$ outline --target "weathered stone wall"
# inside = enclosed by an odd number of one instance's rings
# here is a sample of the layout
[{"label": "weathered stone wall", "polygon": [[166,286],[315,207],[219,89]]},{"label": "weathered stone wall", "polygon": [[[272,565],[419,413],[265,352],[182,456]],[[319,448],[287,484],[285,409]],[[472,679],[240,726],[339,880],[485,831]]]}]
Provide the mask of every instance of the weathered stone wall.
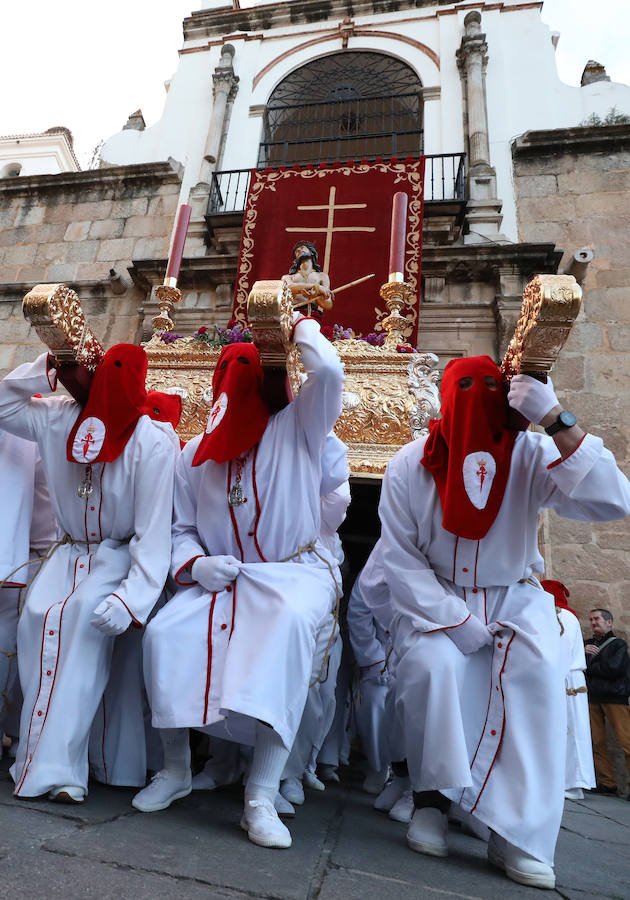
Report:
[{"label": "weathered stone wall", "polygon": [[[106,346],[122,341],[139,340],[141,318],[138,313],[147,295],[146,285],[132,283],[128,270],[134,259],[166,259],[180,188],[180,173],[167,163],[154,163],[149,165],[116,167],[101,170],[0,180],[0,377],[20,363],[33,359],[41,352],[42,346],[35,332],[22,317],[21,305],[24,294],[36,283],[64,282],[77,290],[91,326]],[[129,285],[123,294],[115,294],[108,274],[113,267]]]},{"label": "weathered stone wall", "polygon": [[[630,125],[526,133],[513,144],[513,154],[520,241],[552,241],[566,251],[559,271],[563,271],[574,251],[588,245],[595,253],[584,284],[583,309],[554,372],[554,382],[562,403],[575,412],[583,427],[602,437],[626,474],[630,474]],[[588,627],[587,612],[596,605],[612,610],[617,631],[630,635],[630,520],[594,525],[570,521],[550,513],[544,526],[548,575],[564,581],[571,590],[571,603],[580,614],[582,625]]]}]

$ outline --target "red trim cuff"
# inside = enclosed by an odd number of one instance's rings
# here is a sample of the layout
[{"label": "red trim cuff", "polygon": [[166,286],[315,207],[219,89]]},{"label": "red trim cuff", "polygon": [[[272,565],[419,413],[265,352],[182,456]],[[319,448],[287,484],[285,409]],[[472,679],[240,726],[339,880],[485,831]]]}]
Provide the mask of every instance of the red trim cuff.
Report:
[{"label": "red trim cuff", "polygon": [[192,566],[194,562],[198,559],[203,557],[203,553],[193,557],[188,562],[181,566],[175,575],[174,579],[177,584],[181,586],[190,586],[198,583],[194,579],[190,581],[186,582],[180,580],[179,576],[184,570],[189,569],[191,578],[192,578]]},{"label": "red trim cuff", "polygon": [[548,471],[549,470],[554,468],[571,457],[579,448],[584,440],[586,433],[574,449],[568,456],[559,458],[547,466]]},{"label": "red trim cuff", "polygon": [[469,614],[465,620],[455,625],[448,626],[444,626],[424,632],[426,634],[453,629],[455,629],[468,622],[472,614]]},{"label": "red trim cuff", "polygon": [[123,599],[116,593],[112,592],[111,596],[116,597],[123,605],[131,617],[132,621],[132,626],[138,629],[142,629],[143,625],[135,616],[129,608]]}]

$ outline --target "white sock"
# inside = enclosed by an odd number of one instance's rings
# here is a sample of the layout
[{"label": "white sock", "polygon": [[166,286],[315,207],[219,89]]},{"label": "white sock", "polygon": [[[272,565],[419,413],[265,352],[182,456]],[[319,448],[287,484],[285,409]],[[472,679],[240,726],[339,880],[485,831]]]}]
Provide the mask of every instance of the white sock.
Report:
[{"label": "white sock", "polygon": [[164,769],[172,772],[176,772],[186,774],[190,771],[191,761],[190,757],[189,730],[185,728],[161,729],[159,730],[164,756]]},{"label": "white sock", "polygon": [[279,790],[280,781],[289,753],[278,734],[270,727],[256,722],[256,739],[250,773],[245,788],[245,801],[256,799],[267,799],[273,804],[275,797]]}]

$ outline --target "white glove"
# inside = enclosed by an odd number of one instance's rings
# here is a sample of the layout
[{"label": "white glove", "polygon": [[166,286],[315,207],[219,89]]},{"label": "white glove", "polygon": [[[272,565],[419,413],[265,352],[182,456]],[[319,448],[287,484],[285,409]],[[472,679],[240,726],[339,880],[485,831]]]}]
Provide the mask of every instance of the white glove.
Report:
[{"label": "white glove", "polygon": [[388,670],[382,671],[383,663],[378,663],[371,666],[361,667],[360,671],[361,679],[361,683],[372,683],[377,685],[388,686],[391,679],[391,677]]},{"label": "white glove", "polygon": [[446,629],[446,633],[464,655],[472,654],[485,646],[493,643],[493,635],[489,628],[485,625],[474,615],[470,615],[468,619],[459,626]]},{"label": "white glove", "polygon": [[531,423],[539,424],[552,408],[558,405],[558,400],[555,394],[552,381],[549,377],[547,382],[543,383],[537,379],[527,375],[516,375],[512,378],[508,394],[508,402],[511,407],[520,413]]},{"label": "white glove", "polygon": [[122,601],[114,595],[110,595],[106,600],[99,604],[93,612],[94,617],[91,621],[92,626],[106,635],[111,636],[119,635],[126,631],[132,621],[132,617]]},{"label": "white glove", "polygon": [[235,580],[240,571],[241,563],[231,555],[218,555],[214,556],[200,557],[193,563],[191,570],[192,578],[212,593],[223,590]]}]

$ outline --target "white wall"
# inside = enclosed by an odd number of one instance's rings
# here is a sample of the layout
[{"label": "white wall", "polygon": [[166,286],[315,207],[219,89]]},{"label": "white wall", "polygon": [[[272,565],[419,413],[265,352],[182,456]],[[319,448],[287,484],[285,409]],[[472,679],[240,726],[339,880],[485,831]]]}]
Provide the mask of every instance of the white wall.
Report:
[{"label": "white wall", "polygon": [[[510,143],[516,136],[528,130],[575,126],[593,112],[603,116],[612,106],[630,114],[630,86],[601,82],[582,88],[566,86],[557,75],[550,31],[540,18],[540,9],[520,7],[518,0],[505,0],[502,9],[484,9],[484,3],[478,4],[488,45],[487,98],[491,160],[497,171],[498,194],[503,203],[503,232],[508,239],[517,240]],[[410,9],[354,18],[356,26],[371,26],[390,36],[350,36],[348,50],[375,50],[403,59],[416,71],[425,87],[439,88],[439,99],[425,103],[425,153],[448,154],[464,151],[462,87],[455,56],[464,32],[463,21],[471,6],[463,10],[452,7]],[[173,157],[185,166],[182,194],[184,200],[198,179],[212,106],[212,75],[221,54],[218,46],[183,55],[167,96],[164,113],[159,122],[142,132],[126,130],[107,140],[102,151],[103,159],[112,164],[158,161]],[[264,106],[276,85],[294,69],[322,55],[342,50],[341,37],[306,47],[300,45],[324,36],[339,24],[337,19],[313,24],[306,36],[304,24],[281,28],[279,40],[272,29],[263,41],[231,40],[236,50],[232,64],[239,79],[221,169],[254,168],[257,160],[262,123],[260,114],[251,114],[251,108]],[[439,67],[420,49],[396,39],[398,34],[422,43],[439,56]],[[226,2],[206,0],[205,10],[227,6]],[[271,68],[254,84],[256,77],[271,63]],[[204,46],[199,38],[185,47]],[[260,5],[241,1],[241,6]]]}]

